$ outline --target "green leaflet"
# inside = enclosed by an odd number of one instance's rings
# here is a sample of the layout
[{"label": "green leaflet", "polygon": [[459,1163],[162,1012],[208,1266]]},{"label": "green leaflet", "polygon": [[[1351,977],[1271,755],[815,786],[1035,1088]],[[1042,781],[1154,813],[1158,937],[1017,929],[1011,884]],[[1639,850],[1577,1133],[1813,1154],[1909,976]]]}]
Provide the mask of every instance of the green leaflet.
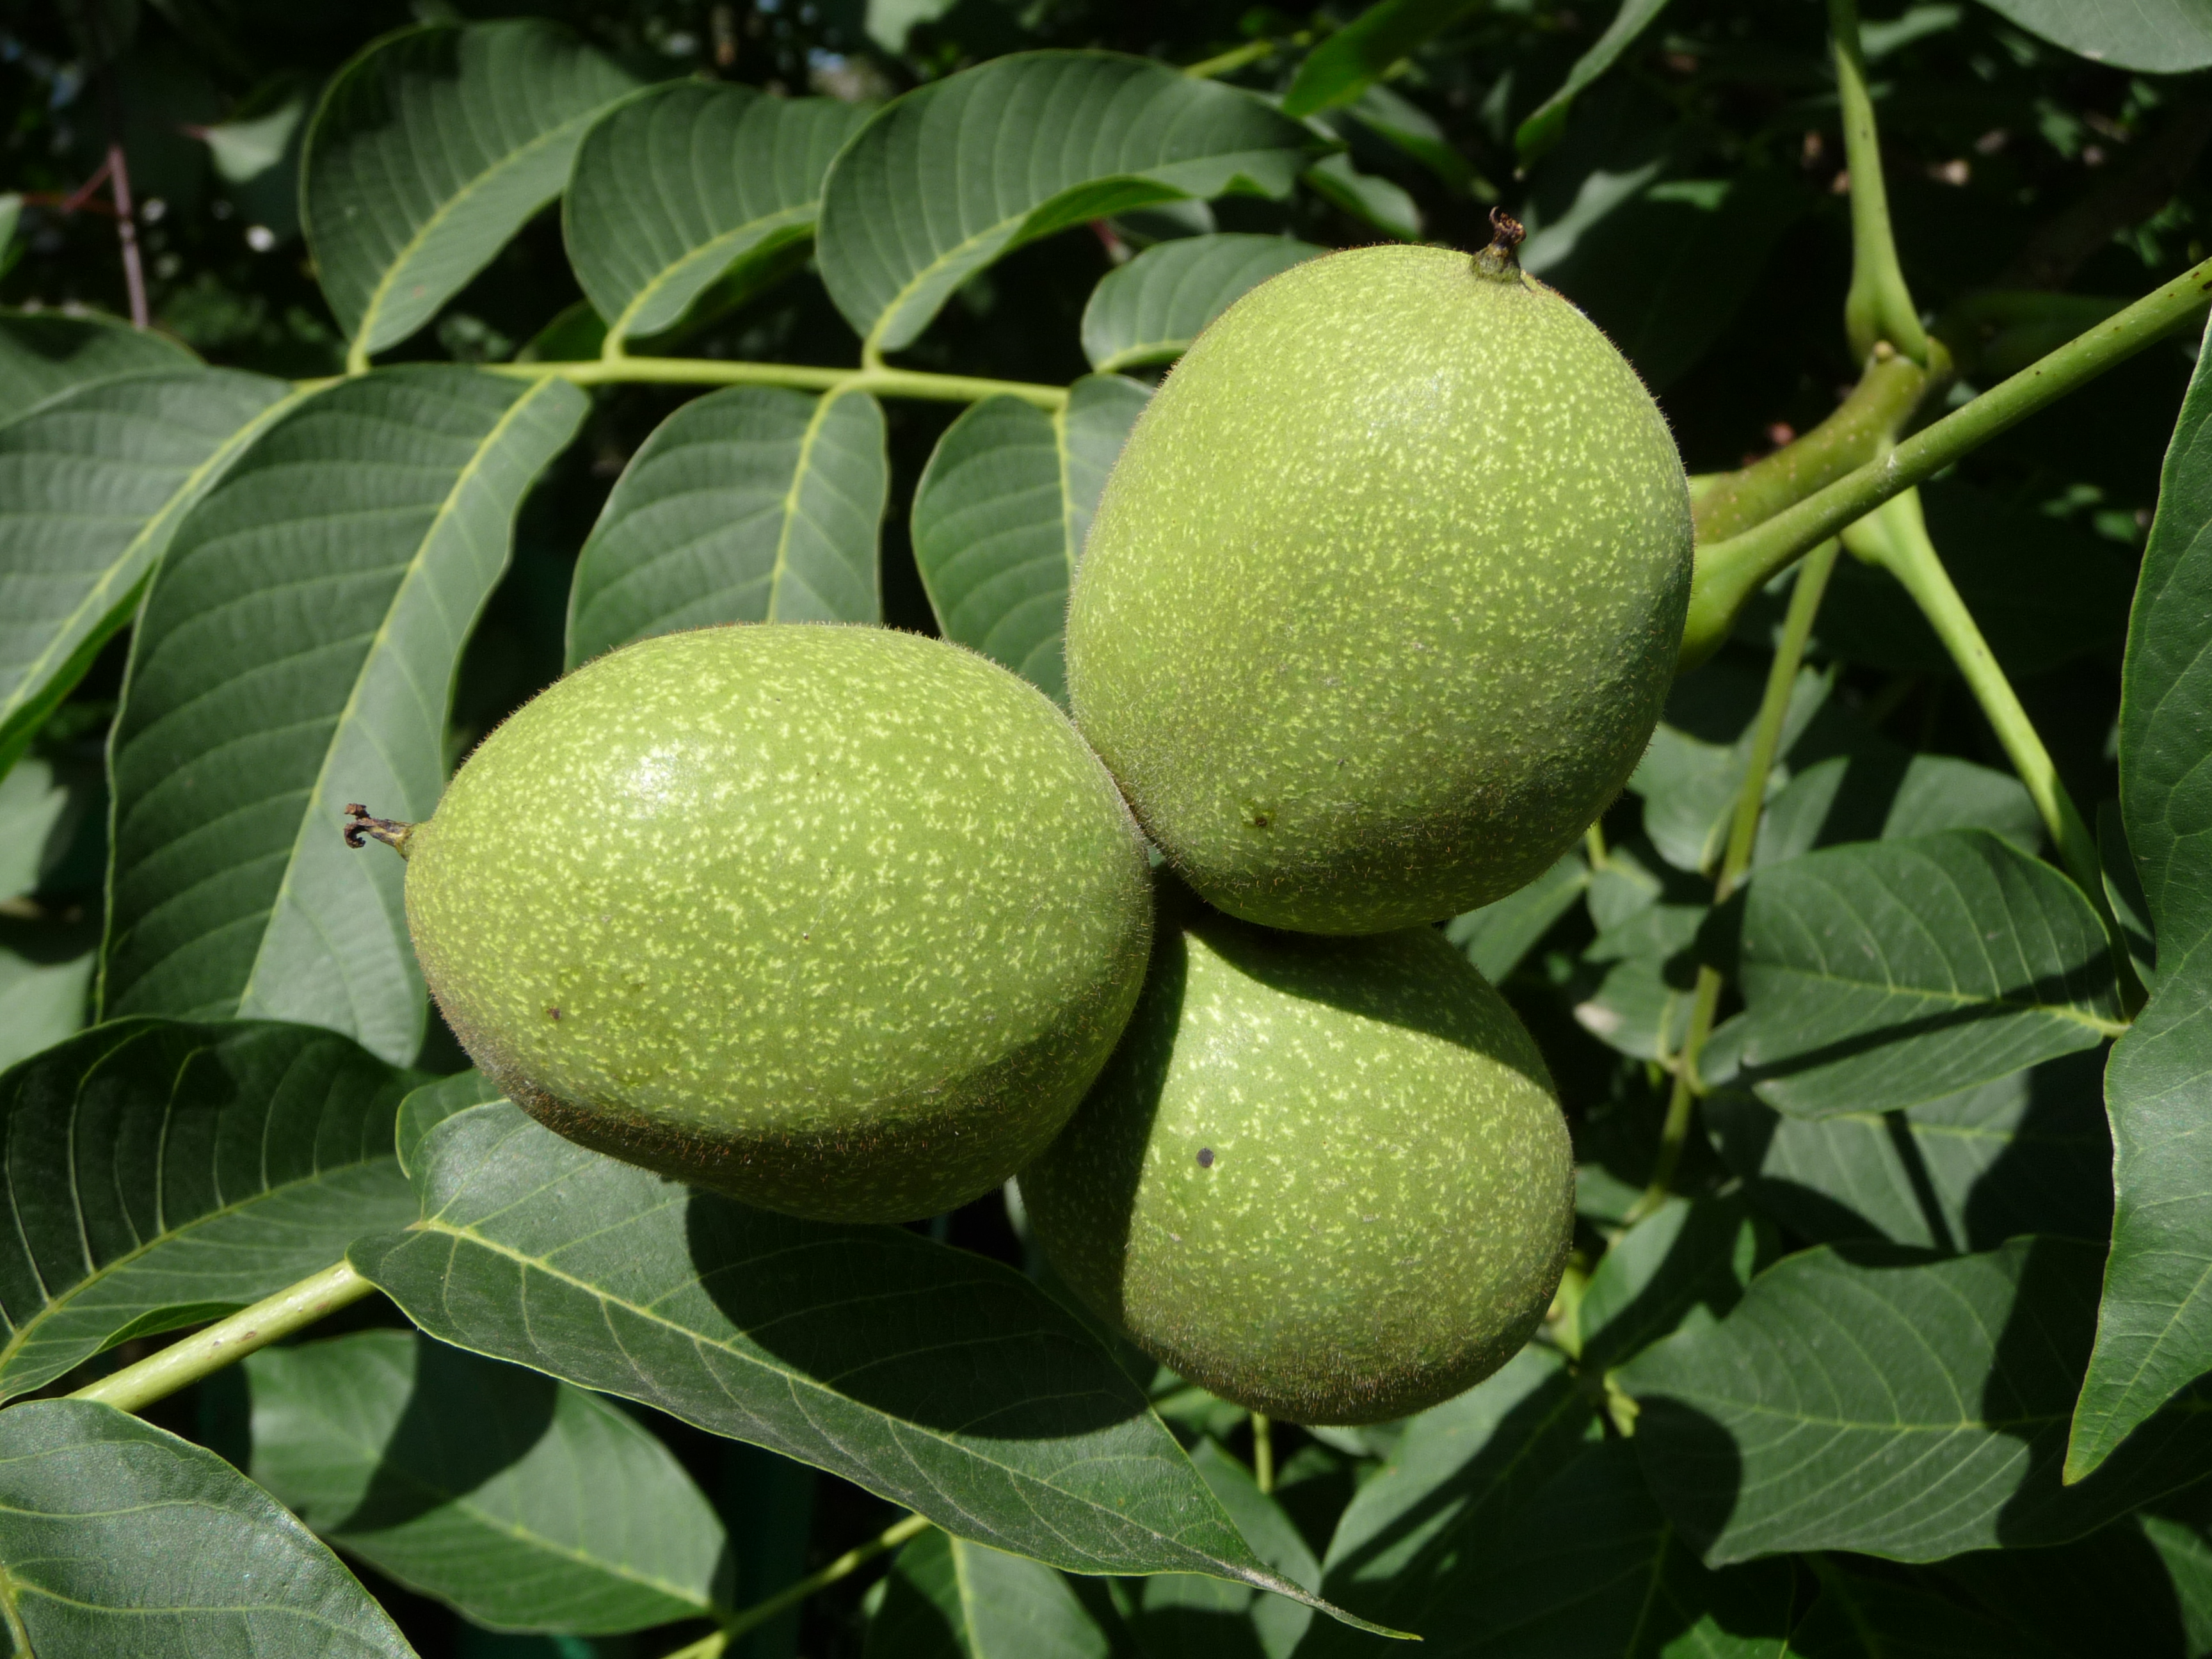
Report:
[{"label": "green leaflet", "polygon": [[398,1102],[420,1075],[397,1071],[331,1031],[270,1023],[195,1025],[131,1018],[88,1030],[0,1075],[0,1131],[12,1228],[0,1241],[0,1399],[32,1391],[129,1335],[158,1333],[236,1310],[331,1265],[358,1234],[409,1224],[416,1206],[391,1153]]},{"label": "green leaflet", "polygon": [[463,1352],[410,1332],[374,1330],[252,1355],[245,1363],[252,1406],[252,1475],[319,1534],[412,1589],[450,1603],[477,1624],[504,1630],[616,1632],[729,1612],[727,1541],[714,1510],[665,1446],[634,1419],[602,1398],[547,1376]]},{"label": "green leaflet", "polygon": [[961,283],[1013,246],[1090,219],[1148,204],[1234,192],[1285,196],[1318,143],[1304,127],[1249,94],[1141,59],[1097,52],[1036,52],[996,58],[910,92],[878,112],[836,158],[824,186],[817,238],[820,268],[833,300],[871,351],[892,351],[911,343]]},{"label": "green leaflet", "polygon": [[614,106],[592,125],[578,148],[563,205],[563,238],[579,282],[617,340],[654,333],[674,324],[711,284],[774,263],[788,245],[811,238],[824,176],[837,149],[868,118],[867,108],[835,100],[772,98],[743,85],[690,82],[664,83]]},{"label": "green leaflet", "polygon": [[633,640],[686,628],[734,622],[879,622],[878,539],[890,478],[883,410],[864,392],[812,397],[775,387],[730,387],[690,402],[656,428],[624,470],[583,549],[570,591],[568,660],[571,668]]},{"label": "green leaflet", "polygon": [[272,1498],[212,1453],[105,1405],[58,1399],[21,1405],[0,1414],[0,1594],[13,1626],[36,1655],[131,1654],[133,1659],[204,1659],[214,1653],[242,1652],[282,1659],[410,1659],[414,1653],[389,1618],[325,1546]]},{"label": "green leaflet", "polygon": [[402,862],[347,848],[337,832],[348,801],[405,821],[428,817],[443,785],[446,713],[454,665],[477,611],[506,564],[513,514],[526,487],[572,434],[586,403],[576,388],[427,365],[381,371],[329,386],[268,428],[179,528],[138,626],[110,751],[113,795],[108,929],[100,990],[102,1015],[272,1016],[328,1024],[395,1062],[413,1059],[422,1033],[426,1002],[401,915]]},{"label": "green leaflet", "polygon": [[309,126],[301,161],[303,224],[324,294],[349,338],[356,363],[414,333],[494,257],[521,225],[563,187],[576,147],[599,111],[634,88],[630,77],[560,26],[534,20],[469,25],[428,24],[389,34],[365,48],[330,81]]},{"label": "green leaflet", "polygon": [[416,1230],[359,1240],[349,1258],[434,1337],[648,1404],[708,1429],[830,1470],[979,1541],[1078,1572],[1201,1571],[1329,1607],[1261,1565],[1133,1383],[1073,1316],[1011,1269],[897,1230],[802,1223],[684,1187],[572,1146],[501,1103],[462,1111],[431,1129],[410,1158],[424,1218]]},{"label": "green leaflet", "polygon": [[940,440],[915,491],[912,538],[916,562],[944,636],[982,653],[1029,679],[1065,706],[1066,695],[1062,635],[1068,592],[1108,474],[1149,395],[1144,386],[1120,375],[1098,374],[1077,380],[1063,410],[1048,413],[1009,396],[987,399],[962,414]]}]

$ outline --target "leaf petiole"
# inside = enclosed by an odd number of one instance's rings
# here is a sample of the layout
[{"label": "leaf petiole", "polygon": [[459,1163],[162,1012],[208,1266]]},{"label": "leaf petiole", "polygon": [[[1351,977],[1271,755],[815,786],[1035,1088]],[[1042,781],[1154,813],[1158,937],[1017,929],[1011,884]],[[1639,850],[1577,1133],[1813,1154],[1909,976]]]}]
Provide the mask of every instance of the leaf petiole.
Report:
[{"label": "leaf petiole", "polygon": [[1842,533],[1844,542],[1858,557],[1887,570],[1906,589],[1951,656],[2028,791],[2069,875],[2098,913],[2112,947],[2125,1006],[2131,1012],[2144,999],[2105,887],[2096,842],[2057,774],[2051,756],[1945,568],[1928,533],[1917,489],[1907,489]]},{"label": "leaf petiole", "polygon": [[2200,313],[2212,288],[2212,259],[2208,259],[1880,455],[1747,531],[1699,546],[1680,660],[1682,669],[1698,666],[1723,643],[1739,611],[1753,592],[1799,557],[1906,489],[1926,481],[1992,439],[2146,348]]},{"label": "leaf petiole", "polygon": [[894,368],[875,362],[857,369],[706,359],[623,356],[580,361],[485,364],[486,372],[532,380],[559,379],[580,386],[636,383],[774,386],[830,392],[860,391],[923,400],[976,403],[996,396],[1011,396],[1051,411],[1065,407],[1068,395],[1066,387],[1040,383],[948,375]]},{"label": "leaf petiole", "polygon": [[372,1293],[376,1287],[343,1261],[70,1395],[70,1398],[97,1401],[133,1413]]},{"label": "leaf petiole", "polygon": [[[1716,884],[1715,904],[1724,902],[1741,884],[1751,866],[1767,787],[1798,672],[1817,611],[1841,547],[1832,539],[1807,559],[1795,583],[1754,726],[1752,746],[1735,806],[1730,834]],[[1687,1137],[1695,1097],[1703,1091],[1697,1074],[1703,1045],[1711,1030],[1724,979],[1717,968],[1699,966],[1690,1021],[1679,1054],[1650,1184],[1625,1219],[1629,1225],[1656,1210],[1667,1199]]]},{"label": "leaf petiole", "polygon": [[1854,250],[1852,277],[1845,303],[1845,328],[1855,356],[1863,361],[1878,342],[1886,341],[1905,356],[1926,367],[1929,360],[1929,342],[1904,280],[1891,228],[1878,137],[1861,45],[1856,0],[1829,0],[1828,7],[1849,176]]}]

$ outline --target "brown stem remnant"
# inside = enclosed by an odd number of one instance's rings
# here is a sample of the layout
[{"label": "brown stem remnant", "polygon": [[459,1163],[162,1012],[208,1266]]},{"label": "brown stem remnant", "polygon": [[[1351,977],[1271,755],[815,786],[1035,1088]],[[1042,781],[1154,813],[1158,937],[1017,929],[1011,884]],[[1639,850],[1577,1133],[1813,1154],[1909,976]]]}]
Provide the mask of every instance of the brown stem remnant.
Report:
[{"label": "brown stem remnant", "polygon": [[1486,277],[1509,279],[1519,276],[1520,270],[1516,251],[1526,235],[1522,223],[1495,205],[1488,214],[1494,234],[1492,241],[1473,257],[1476,270]]},{"label": "brown stem remnant", "polygon": [[371,816],[363,804],[349,803],[344,807],[345,819],[343,832],[347,847],[357,849],[363,846],[365,838],[372,838],[392,848],[405,858],[416,824],[400,821],[382,819]]}]

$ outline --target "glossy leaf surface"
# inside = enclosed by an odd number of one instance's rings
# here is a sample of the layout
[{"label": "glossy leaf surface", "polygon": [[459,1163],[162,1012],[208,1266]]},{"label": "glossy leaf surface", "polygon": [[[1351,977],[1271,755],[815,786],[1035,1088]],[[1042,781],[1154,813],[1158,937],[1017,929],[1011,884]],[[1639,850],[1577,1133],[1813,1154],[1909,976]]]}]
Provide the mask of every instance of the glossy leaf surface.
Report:
[{"label": "glossy leaf surface", "polygon": [[2212,1470],[2212,1415],[2191,1401],[2160,1418],[2093,1480],[2069,1489],[2058,1480],[2066,1425],[2092,1337],[2101,1249],[2094,1243],[2029,1237],[1980,1255],[1933,1261],[1881,1246],[1822,1247],[1788,1258],[1755,1279],[1735,1310],[1716,1326],[1681,1333],[1645,1351],[1616,1375],[1639,1407],[1633,1443],[1661,1504],[1709,1563],[1719,1565],[1790,1550],[1846,1550],[1910,1561],[1935,1560],[1967,1549],[2062,1543]]},{"label": "glossy leaf surface", "polygon": [[475,615],[506,564],[514,512],[529,483],[575,429],[586,398],[565,383],[510,381],[456,368],[423,366],[350,379],[308,400],[266,431],[180,527],[140,621],[110,753],[114,793],[109,929],[100,994],[104,1013],[222,1018],[236,1013],[302,1019],[349,1033],[388,1060],[410,1060],[421,1040],[426,1002],[402,915],[403,863],[375,848],[349,850],[338,834],[345,803],[365,802],[380,816],[413,821],[429,816],[443,786],[445,727],[454,665]]},{"label": "glossy leaf surface", "polygon": [[571,589],[567,660],[572,667],[632,640],[683,629],[734,622],[879,622],[878,538],[890,479],[882,408],[865,392],[817,398],[772,387],[730,387],[689,403],[651,434],[617,483],[580,555]]},{"label": "glossy leaf surface", "polygon": [[229,1313],[331,1265],[356,1235],[410,1223],[416,1206],[391,1152],[394,1114],[416,1075],[396,1071],[333,1032],[271,1023],[195,1025],[136,1018],[91,1030],[0,1075],[0,1149],[14,1224],[0,1239],[0,1399],[32,1391],[127,1336],[155,1333]]},{"label": "glossy leaf surface", "polygon": [[1081,325],[1083,349],[1094,370],[1107,373],[1174,361],[1204,328],[1249,290],[1291,266],[1329,251],[1291,238],[1242,234],[1213,234],[1158,243],[1101,279],[1086,303]]},{"label": "glossy leaf surface", "polygon": [[310,124],[302,159],[303,225],[324,294],[357,354],[373,354],[408,337],[439,311],[564,184],[578,143],[600,109],[634,88],[629,76],[557,24],[520,21],[473,25],[428,24],[384,37],[356,57],[330,82]]},{"label": "glossy leaf surface", "polygon": [[659,86],[615,106],[592,127],[578,148],[564,202],[563,235],[579,282],[616,338],[650,334],[672,325],[709,285],[748,264],[771,258],[782,245],[810,237],[824,177],[833,155],[870,113],[866,107],[829,98],[786,99],[731,83],[684,82]]},{"label": "glossy leaf surface", "polygon": [[2115,1149],[2116,1215],[2095,1354],[2078,1406],[2066,1464],[2069,1479],[2085,1475],[2176,1390],[2212,1367],[2212,1267],[2204,1244],[2212,1218],[2212,756],[2204,739],[2212,710],[2212,373],[2201,356],[2165,460],[2159,503],[2129,630],[2120,719],[2121,808],[2155,941],[2157,990],[2111,1055],[2106,1095]]},{"label": "glossy leaf surface", "polygon": [[822,275],[839,308],[869,348],[887,352],[911,343],[960,283],[1007,250],[1061,228],[1146,204],[1241,193],[1286,195],[1315,142],[1304,128],[1249,94],[1145,60],[1097,52],[1038,52],[997,58],[910,92],[877,113],[836,159],[825,185],[817,236]]},{"label": "glossy leaf surface", "polygon": [[963,412],[940,440],[916,489],[912,517],[915,560],[943,634],[1021,674],[1065,706],[1066,695],[1062,638],[1068,591],[1109,472],[1149,395],[1143,386],[1118,375],[1094,374],[1076,381],[1064,409],[1048,413],[1009,396],[988,399]]},{"label": "glossy leaf surface", "polygon": [[969,1537],[1079,1572],[1203,1571],[1304,1597],[1261,1566],[1138,1389],[1073,1317],[1013,1271],[897,1229],[835,1227],[795,1221],[677,1184],[572,1146],[503,1103],[460,1112],[429,1132],[411,1158],[424,1216],[417,1231],[359,1241],[349,1259],[434,1337],[647,1403],[706,1428],[828,1469]]},{"label": "glossy leaf surface", "polygon": [[131,1655],[132,1659],[202,1659],[235,1653],[278,1659],[412,1659],[413,1650],[386,1613],[323,1544],[274,1500],[215,1454],[105,1405],[58,1399],[18,1406],[0,1415],[0,1593],[5,1601],[12,1651],[40,1655]]},{"label": "glossy leaf surface", "polygon": [[2087,901],[2063,875],[1985,831],[1955,831],[1908,841],[1850,843],[1771,866],[1753,875],[1741,925],[1741,982],[1748,1012],[1740,1031],[1741,1079],[1775,1108],[1799,1117],[1907,1107],[1997,1079],[2042,1060],[2095,1046],[2119,1029],[2120,1011],[2103,932]]},{"label": "glossy leaf surface", "polygon": [[186,368],[105,378],[51,398],[39,413],[0,427],[0,771],[19,755],[33,733],[89,668],[100,647],[131,617],[146,578],[189,509],[218,478],[289,394],[282,382],[233,371]]},{"label": "glossy leaf surface", "polygon": [[465,1353],[410,1332],[374,1330],[252,1355],[245,1362],[252,1404],[252,1476],[322,1537],[412,1589],[450,1603],[477,1624],[497,1629],[614,1633],[727,1612],[727,1540],[713,1508],[665,1446],[629,1414],[599,1396],[542,1375]]}]

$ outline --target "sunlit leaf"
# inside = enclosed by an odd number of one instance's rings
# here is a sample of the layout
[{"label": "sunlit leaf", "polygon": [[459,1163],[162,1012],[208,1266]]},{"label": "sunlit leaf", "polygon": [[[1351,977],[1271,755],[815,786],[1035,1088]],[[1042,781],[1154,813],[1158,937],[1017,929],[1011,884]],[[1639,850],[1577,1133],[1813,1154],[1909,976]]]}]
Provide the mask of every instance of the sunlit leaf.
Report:
[{"label": "sunlit leaf", "polygon": [[2212,370],[2201,354],[2164,463],[2159,504],[2139,582],[2124,666],[2119,737],[2122,811],[2156,946],[2156,992],[2112,1054],[2105,1086],[2115,1151],[2116,1212],[2095,1352],[2076,1411],[2066,1463],[2069,1479],[2083,1477],[2179,1389],[2212,1368],[2212,775],[2204,735],[2212,719]]},{"label": "sunlit leaf", "polygon": [[307,1528],[216,1455],[106,1405],[65,1400],[21,1404],[0,1414],[0,1604],[4,1604],[12,1652],[40,1655],[127,1655],[132,1659],[206,1659],[216,1654],[249,1654],[282,1659],[411,1659],[414,1652],[384,1611]]},{"label": "sunlit leaf", "polygon": [[455,662],[475,615],[506,564],[513,514],[526,487],[573,433],[586,400],[574,387],[428,366],[386,370],[331,386],[268,428],[180,526],[140,620],[110,752],[114,795],[109,927],[101,988],[103,1013],[295,1018],[347,1032],[389,1060],[412,1060],[422,1033],[425,999],[402,915],[402,862],[347,848],[338,832],[346,803],[366,802],[380,817],[425,818],[443,787],[446,715]]},{"label": "sunlit leaf", "polygon": [[460,1352],[411,1332],[377,1330],[253,1354],[245,1362],[252,1398],[252,1476],[321,1536],[411,1589],[451,1603],[475,1623],[497,1629],[616,1632],[726,1613],[730,1568],[723,1528],[711,1505],[664,1445],[629,1415],[596,1395],[551,1378]]},{"label": "sunlit leaf", "polygon": [[329,82],[309,126],[301,163],[303,224],[323,291],[357,354],[364,356],[400,342],[430,319],[565,183],[578,143],[601,109],[634,88],[632,78],[559,25],[533,20],[468,25],[427,24],[382,37],[356,56]]},{"label": "sunlit leaf", "polygon": [[999,58],[911,91],[876,114],[835,160],[824,188],[817,239],[822,274],[833,299],[869,349],[887,352],[911,343],[959,284],[1006,251],[1060,228],[1149,204],[1234,192],[1285,196],[1317,143],[1305,128],[1250,94],[1147,60],[1097,52],[1039,52]]},{"label": "sunlit leaf", "polygon": [[578,149],[564,203],[563,234],[578,280],[617,339],[653,333],[673,324],[712,283],[775,256],[783,245],[811,238],[824,175],[836,152],[867,118],[869,109],[831,98],[775,98],[733,82],[682,82],[654,88],[613,107],[592,127]]},{"label": "sunlit leaf", "polygon": [[392,1154],[393,1114],[416,1075],[396,1071],[333,1032],[270,1023],[198,1026],[134,1018],[92,1030],[0,1074],[0,1157],[13,1224],[0,1238],[0,1399],[31,1391],[127,1336],[159,1332],[235,1310],[332,1264],[356,1235],[409,1223],[416,1206]]},{"label": "sunlit leaf", "polygon": [[580,556],[571,590],[567,660],[572,667],[630,641],[676,629],[733,622],[879,622],[878,538],[890,477],[882,409],[864,392],[814,397],[773,387],[730,387],[689,403],[653,432],[617,481]]},{"label": "sunlit leaf", "polygon": [[357,1242],[349,1258],[434,1337],[646,1403],[690,1422],[827,1469],[977,1541],[1085,1573],[1199,1571],[1309,1600],[1258,1562],[1135,1386],[1073,1316],[1013,1270],[898,1229],[831,1226],[794,1220],[693,1189],[572,1146],[503,1103],[465,1110],[431,1130],[410,1158],[424,1216],[416,1230]]}]

